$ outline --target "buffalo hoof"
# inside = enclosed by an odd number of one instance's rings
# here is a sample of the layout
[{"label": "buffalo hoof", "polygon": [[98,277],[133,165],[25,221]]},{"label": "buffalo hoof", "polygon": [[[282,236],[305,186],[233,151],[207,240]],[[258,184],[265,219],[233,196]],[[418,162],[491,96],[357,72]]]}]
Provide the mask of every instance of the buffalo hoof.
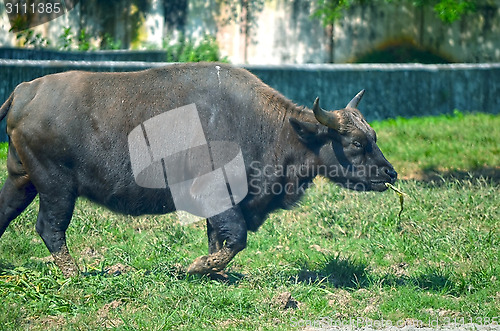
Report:
[{"label": "buffalo hoof", "polygon": [[187,273],[192,274],[199,274],[203,275],[208,274],[214,274],[221,271],[226,265],[220,266],[219,261],[214,260],[210,254],[209,256],[202,256],[195,259],[191,265],[187,268]]},{"label": "buffalo hoof", "polygon": [[188,267],[187,273],[192,274],[212,274],[217,273],[223,270],[235,255],[230,249],[225,247],[220,250],[212,254],[206,256],[202,256],[195,259],[193,263]]},{"label": "buffalo hoof", "polygon": [[75,277],[79,275],[79,270],[71,269],[67,268],[69,269],[61,269],[62,272],[64,277],[67,278]]},{"label": "buffalo hoof", "polygon": [[79,270],[76,264],[73,259],[70,255],[66,247],[63,247],[60,252],[54,253],[52,255],[55,263],[59,268],[63,274],[65,278],[75,277],[79,274]]}]

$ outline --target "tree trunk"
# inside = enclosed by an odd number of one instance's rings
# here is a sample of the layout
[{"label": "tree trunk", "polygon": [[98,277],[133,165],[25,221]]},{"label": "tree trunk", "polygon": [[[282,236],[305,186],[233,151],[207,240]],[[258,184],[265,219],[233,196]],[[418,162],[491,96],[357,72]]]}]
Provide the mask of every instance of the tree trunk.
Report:
[{"label": "tree trunk", "polygon": [[327,63],[334,63],[335,58],[334,54],[335,54],[334,31],[334,27],[333,23],[328,25],[327,25],[325,29],[326,30],[327,42],[326,48],[327,54]]}]

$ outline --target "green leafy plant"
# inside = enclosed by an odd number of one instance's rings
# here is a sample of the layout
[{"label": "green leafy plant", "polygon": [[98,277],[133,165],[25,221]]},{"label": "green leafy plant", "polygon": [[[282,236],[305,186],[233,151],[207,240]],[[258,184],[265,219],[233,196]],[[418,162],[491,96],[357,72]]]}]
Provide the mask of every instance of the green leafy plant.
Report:
[{"label": "green leafy plant", "polygon": [[343,16],[343,12],[357,2],[356,0],[317,0],[317,8],[311,17],[320,19],[324,26],[331,24],[339,19]]},{"label": "green leafy plant", "polygon": [[58,37],[59,45],[59,49],[67,51],[72,49],[74,42],[73,38],[73,34],[71,30],[71,27],[64,27],[63,29],[63,33]]},{"label": "green leafy plant", "polygon": [[447,23],[451,23],[461,18],[464,14],[475,11],[476,7],[473,1],[461,0],[441,0],[434,5],[434,10],[438,16],[442,21]]},{"label": "green leafy plant", "polygon": [[81,29],[79,34],[74,34],[71,27],[65,27],[62,34],[58,37],[59,43],[59,49],[65,51],[70,51],[76,49],[80,51],[87,51],[91,49],[89,37],[85,29]]},{"label": "green leafy plant", "polygon": [[199,43],[195,43],[192,39],[186,39],[181,36],[176,43],[172,44],[169,43],[168,38],[164,44],[164,48],[167,52],[167,62],[199,62],[203,61],[212,62],[217,61],[224,62],[228,62],[228,58],[220,56],[220,50],[215,38],[207,34]]},{"label": "green leafy plant", "polygon": [[85,29],[81,29],[80,33],[78,37],[78,49],[81,51],[86,51],[90,50],[90,45],[89,36],[86,31]]},{"label": "green leafy plant", "polygon": [[117,40],[116,40],[108,33],[104,33],[100,46],[100,49],[103,50],[117,50],[121,48],[121,41]]},{"label": "green leafy plant", "polygon": [[[321,20],[322,24],[326,26],[333,23],[339,19],[342,18],[346,10],[355,5],[383,3],[390,3],[395,6],[399,6],[403,2],[408,0],[377,0],[369,2],[365,0],[317,0],[317,8],[312,16]],[[408,2],[415,7],[419,7],[432,6],[438,17],[445,23],[452,23],[457,20],[458,20],[468,13],[474,12],[476,8],[473,1],[467,0],[416,0]]]},{"label": "green leafy plant", "polygon": [[[27,29],[21,31],[16,34],[16,38],[22,47],[32,47],[36,49],[44,48],[50,46],[50,41],[43,37],[41,33],[37,33],[32,29]],[[13,31],[12,27],[9,31]]]}]

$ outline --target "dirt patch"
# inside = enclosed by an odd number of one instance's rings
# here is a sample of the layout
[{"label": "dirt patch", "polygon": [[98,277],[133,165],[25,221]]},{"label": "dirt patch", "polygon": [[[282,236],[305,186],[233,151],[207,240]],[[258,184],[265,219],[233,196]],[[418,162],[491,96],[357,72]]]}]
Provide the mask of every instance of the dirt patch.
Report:
[{"label": "dirt patch", "polygon": [[273,304],[281,309],[287,309],[291,308],[294,309],[298,308],[299,304],[299,302],[292,297],[290,292],[283,292],[273,299]]},{"label": "dirt patch", "polygon": [[392,271],[394,274],[396,276],[400,278],[403,277],[409,277],[409,274],[407,268],[408,268],[408,264],[404,262],[400,262],[391,266]]},{"label": "dirt patch", "polygon": [[[80,253],[81,259],[93,260],[91,259],[102,259],[103,257],[103,256],[100,252],[95,249],[91,247],[87,247]],[[108,249],[107,248],[103,248],[104,251]]]},{"label": "dirt patch", "polygon": [[349,307],[352,301],[352,295],[347,290],[341,289],[327,296],[329,300],[328,305],[333,308],[335,312],[334,315],[334,319],[340,319],[347,318],[349,313]]},{"label": "dirt patch", "polygon": [[100,317],[104,316],[108,316],[109,311],[118,308],[122,303],[122,301],[120,300],[114,300],[111,302],[106,304],[98,310],[98,314]]},{"label": "dirt patch", "polygon": [[30,325],[35,323],[36,321],[36,326],[40,326],[43,329],[62,329],[66,322],[65,318],[62,316],[58,316],[48,315],[50,316],[40,317],[41,318],[33,317],[28,319],[28,322]]},{"label": "dirt patch", "polygon": [[107,328],[115,328],[123,324],[123,320],[115,318],[110,318],[110,312],[111,312],[115,310],[124,303],[120,300],[114,300],[106,304],[98,310],[96,315],[97,319],[99,325],[104,327]]},{"label": "dirt patch", "polygon": [[351,294],[347,291],[342,289],[328,296],[329,300],[328,302],[329,306],[334,307],[347,307],[350,303],[352,299],[352,298]]},{"label": "dirt patch", "polygon": [[429,308],[428,309],[424,309],[424,313],[425,312],[433,316],[443,317],[447,317],[451,318],[459,316],[460,313],[458,312],[446,309],[440,309],[442,308],[437,309]]},{"label": "dirt patch", "polygon": [[320,246],[316,244],[312,244],[314,245],[311,245],[308,247],[317,251],[326,255],[329,255],[333,253],[330,250],[323,248]]},{"label": "dirt patch", "polygon": [[134,269],[130,266],[125,265],[120,263],[117,263],[105,269],[105,271],[107,274],[114,275],[118,275],[128,272]]}]

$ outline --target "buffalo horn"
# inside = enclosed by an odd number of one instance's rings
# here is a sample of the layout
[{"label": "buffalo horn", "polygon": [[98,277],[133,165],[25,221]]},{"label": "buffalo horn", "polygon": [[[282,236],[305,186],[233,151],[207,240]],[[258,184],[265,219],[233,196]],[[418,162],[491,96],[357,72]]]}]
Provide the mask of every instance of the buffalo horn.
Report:
[{"label": "buffalo horn", "polygon": [[340,126],[338,120],[336,116],[333,112],[329,112],[322,109],[319,105],[319,98],[316,98],[313,105],[313,110],[315,117],[318,121],[320,123],[328,127],[333,129],[338,130]]},{"label": "buffalo horn", "polygon": [[348,104],[347,104],[346,108],[357,108],[357,106],[362,98],[365,91],[363,88]]}]

